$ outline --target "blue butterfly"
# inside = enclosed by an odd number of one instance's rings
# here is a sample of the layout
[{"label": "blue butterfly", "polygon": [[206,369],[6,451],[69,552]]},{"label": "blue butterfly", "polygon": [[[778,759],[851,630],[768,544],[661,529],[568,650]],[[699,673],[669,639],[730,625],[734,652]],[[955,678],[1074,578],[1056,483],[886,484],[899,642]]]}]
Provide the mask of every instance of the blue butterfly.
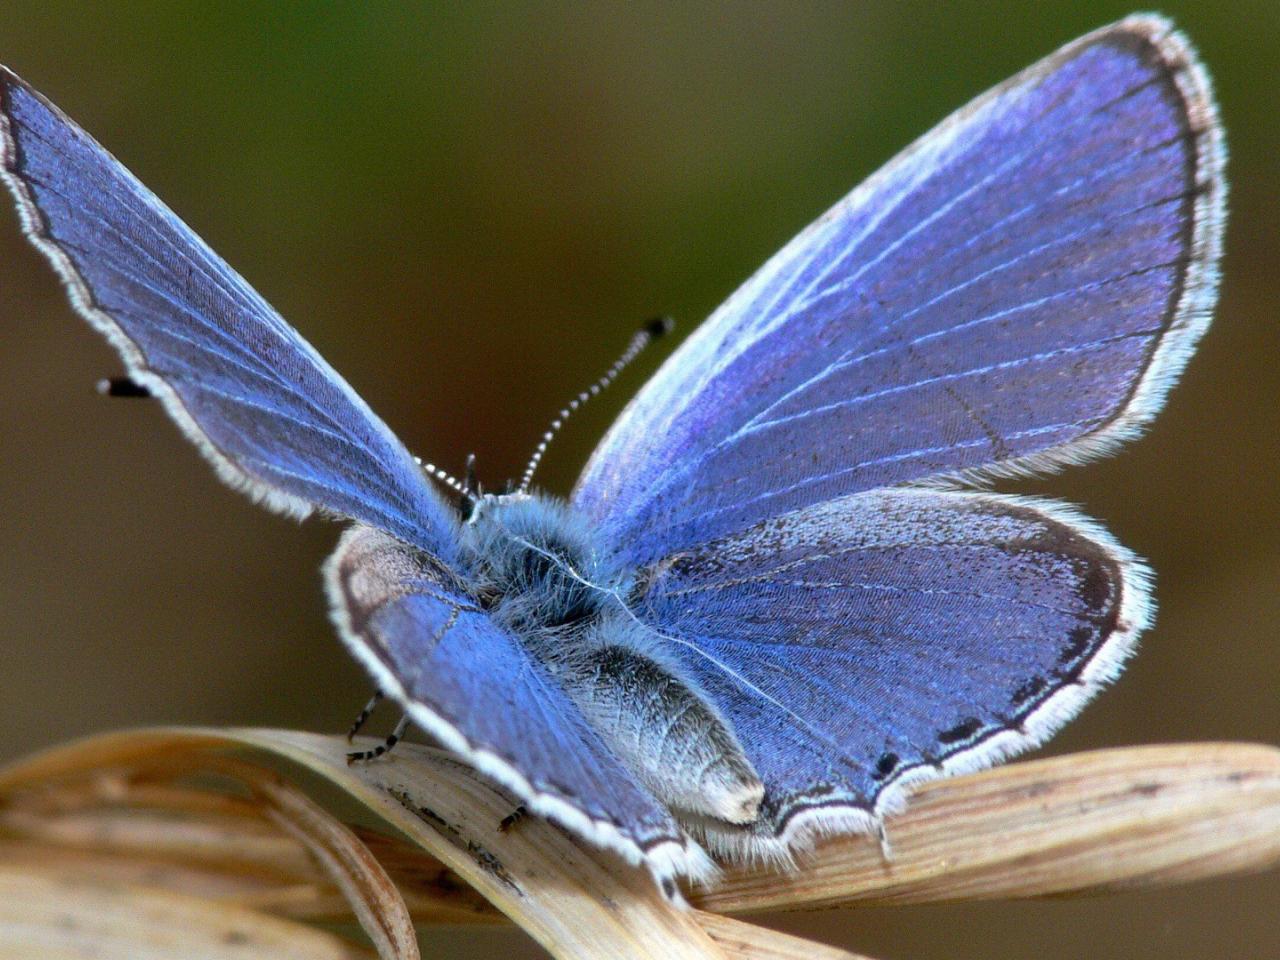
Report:
[{"label": "blue butterfly", "polygon": [[1207,78],[1187,41],[1159,17],[1133,17],[1078,40],[969,104],[900,154],[775,255],[675,352],[605,435],[567,502],[526,489],[502,495],[448,496],[349,386],[253,289],[84,131],[12,73],[0,72],[0,161],[28,237],[56,268],[76,309],[117,347],[134,387],[155,396],[224,480],[271,509],[300,518],[316,512],[352,521],[324,570],[335,624],[351,652],[421,728],[540,814],[651,869],[670,892],[674,877],[710,875],[712,858],[783,861],[820,833],[877,831],[916,781],[987,766],[1043,742],[1119,671],[1152,614],[1148,569],[1097,525],[1060,503],[989,492],[988,483],[1090,460],[1135,437],[1157,412],[1207,326],[1215,299],[1224,215],[1223,140]]}]

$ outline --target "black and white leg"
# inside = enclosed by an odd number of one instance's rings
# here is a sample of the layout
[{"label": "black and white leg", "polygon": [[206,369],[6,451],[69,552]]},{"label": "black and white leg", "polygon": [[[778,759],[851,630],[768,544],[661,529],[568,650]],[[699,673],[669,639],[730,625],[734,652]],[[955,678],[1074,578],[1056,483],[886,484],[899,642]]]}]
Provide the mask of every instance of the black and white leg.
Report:
[{"label": "black and white leg", "polygon": [[400,720],[393,731],[382,744],[369,751],[359,751],[348,753],[347,758],[348,764],[373,760],[386,754],[401,740],[409,723],[409,718],[406,714]]},{"label": "black and white leg", "polygon": [[506,833],[526,817],[528,813],[527,807],[523,804],[521,804],[499,822],[498,828],[499,832]]},{"label": "black and white leg", "polygon": [[350,743],[367,721],[378,704],[384,697],[382,690],[376,690],[370,699],[351,725],[346,738]]},{"label": "black and white leg", "polygon": [[893,862],[893,851],[885,824],[883,819],[877,819],[875,824],[876,832],[876,836],[879,844],[879,848],[883,865],[888,866]]}]

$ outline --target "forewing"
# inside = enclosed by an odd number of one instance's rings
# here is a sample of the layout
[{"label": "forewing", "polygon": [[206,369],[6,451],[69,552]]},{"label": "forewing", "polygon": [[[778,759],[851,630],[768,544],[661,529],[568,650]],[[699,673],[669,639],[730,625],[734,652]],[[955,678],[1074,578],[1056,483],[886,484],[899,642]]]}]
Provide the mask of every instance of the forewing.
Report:
[{"label": "forewing", "polygon": [[1139,16],[1081,39],[973,102],[910,147],[790,243],[729,299],[667,362],[605,437],[578,482],[574,502],[601,523],[628,558],[642,563],[783,513],[853,492],[939,477],[968,481],[1050,468],[1102,453],[1152,418],[1206,325],[1215,297],[1222,217],[1222,145],[1208,83],[1185,40],[1158,18]]},{"label": "forewing", "polygon": [[345,534],[325,571],[334,618],[348,647],[373,675],[380,688],[401,702],[419,726],[512,792],[526,805],[596,844],[615,849],[635,861],[643,860],[659,877],[705,873],[710,863],[661,805],[616,760],[555,681],[512,635],[501,629],[436,560],[373,529],[357,526]]},{"label": "forewing", "polygon": [[0,67],[0,156],[3,177],[19,206],[26,234],[60,274],[74,306],[121,354],[132,378],[152,392],[227,481],[275,509],[302,517],[317,508],[377,526],[448,559],[453,556],[453,530],[448,511],[402,445],[345,382],[256,292],[131,174],[71,120],[12,73]]},{"label": "forewing", "polygon": [[983,767],[1042,742],[1116,674],[1148,619],[1147,571],[1102,531],[1061,505],[983,493],[902,489],[857,494],[765,522],[747,531],[668,558],[641,576],[648,586],[635,608],[636,616],[664,635],[698,685],[729,721],[766,787],[760,822],[750,830],[707,824],[712,846],[730,853],[778,853],[811,832],[841,827],[872,829],[912,780]]}]

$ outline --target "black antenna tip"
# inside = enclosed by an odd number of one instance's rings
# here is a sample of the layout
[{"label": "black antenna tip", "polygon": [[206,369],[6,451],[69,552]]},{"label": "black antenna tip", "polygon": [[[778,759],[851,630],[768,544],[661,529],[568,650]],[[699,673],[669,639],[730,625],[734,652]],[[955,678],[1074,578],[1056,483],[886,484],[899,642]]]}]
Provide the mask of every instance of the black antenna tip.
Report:
[{"label": "black antenna tip", "polygon": [[476,457],[473,452],[467,458],[458,503],[459,509],[465,521],[470,519],[480,497],[480,487],[476,477]]},{"label": "black antenna tip", "polygon": [[651,318],[631,338],[626,348],[610,368],[585,391],[580,394],[562,409],[545,433],[527,464],[518,489],[521,493],[526,492],[550,442],[571,415],[590,399],[609,387],[626,367],[654,340],[670,332],[674,327],[674,319],[665,315]]},{"label": "black antenna tip", "polygon": [[674,319],[670,316],[662,315],[654,318],[647,322],[644,329],[651,337],[655,339],[663,336],[669,333],[674,329],[675,323]]},{"label": "black antenna tip", "polygon": [[146,387],[129,377],[114,377],[101,380],[96,385],[99,393],[112,397],[141,398],[149,398],[153,396],[152,392]]}]

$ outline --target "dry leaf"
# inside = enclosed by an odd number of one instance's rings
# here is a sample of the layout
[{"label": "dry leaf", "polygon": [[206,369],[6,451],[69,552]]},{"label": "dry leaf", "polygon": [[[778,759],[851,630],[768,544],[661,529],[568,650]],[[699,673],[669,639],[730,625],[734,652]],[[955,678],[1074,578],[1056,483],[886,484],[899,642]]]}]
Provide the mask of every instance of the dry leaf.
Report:
[{"label": "dry leaf", "polygon": [[[358,949],[295,920],[359,918],[382,958],[414,958],[412,919],[422,922],[491,922],[503,912],[558,958],[854,958],[846,953],[720,916],[724,912],[1072,894],[1261,870],[1280,862],[1280,749],[1244,744],[1196,744],[1101,751],[1014,764],[921,787],[904,813],[888,822],[894,858],[884,862],[877,844],[861,836],[830,839],[803,858],[795,872],[734,870],[712,889],[690,891],[698,910],[675,909],[661,897],[648,875],[532,816],[505,833],[497,826],[517,803],[443,751],[406,744],[382,762],[348,767],[342,738],[271,730],[158,729],[99,736],[38,755],[0,771],[0,850],[9,883],[26,878],[46,897],[65,899],[73,877],[94,891],[92,919],[107,943],[124,935],[103,917],[151,909],[170,917],[206,904],[194,937],[216,940],[216,930],[252,929],[254,937],[299,935],[293,955],[284,947],[258,953],[273,956],[360,956]],[[280,774],[229,755],[252,753],[310,788],[341,799],[382,825],[347,826]],[[59,912],[51,906],[18,929],[32,944],[54,944]]]},{"label": "dry leaf", "polygon": [[975,775],[932,782],[919,788],[904,813],[887,821],[893,861],[885,863],[876,845],[848,837],[830,840],[802,860],[802,869],[782,875],[737,871],[697,898],[702,908],[729,912],[866,903],[915,903],[1072,894],[1126,887],[1165,885],[1216,876],[1262,870],[1280,863],[1280,749],[1244,744],[1202,743],[1095,751],[1007,765]]},{"label": "dry leaf", "polygon": [[222,960],[242,960],[246,957],[269,957],[273,960],[372,960],[372,953],[313,927],[227,904],[150,887],[98,883],[6,866],[0,868],[0,954],[9,960]]}]

